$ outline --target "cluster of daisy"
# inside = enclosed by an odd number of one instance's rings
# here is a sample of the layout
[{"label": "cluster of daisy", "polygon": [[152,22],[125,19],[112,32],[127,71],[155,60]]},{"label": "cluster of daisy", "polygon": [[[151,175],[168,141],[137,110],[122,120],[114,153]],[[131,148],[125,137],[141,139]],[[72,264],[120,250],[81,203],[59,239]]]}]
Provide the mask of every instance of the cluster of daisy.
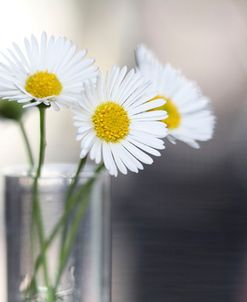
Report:
[{"label": "cluster of daisy", "polygon": [[143,164],[150,164],[154,161],[151,156],[160,156],[160,150],[164,149],[164,137],[173,143],[180,140],[195,148],[199,148],[198,141],[206,141],[212,137],[215,120],[210,108],[208,99],[202,93],[196,83],[188,80],[180,72],[168,64],[163,66],[151,51],[142,45],[136,48],[136,68],[129,70],[125,67],[121,68],[114,66],[105,76],[95,67],[93,59],[86,58],[86,50],[78,50],[72,42],[62,37],[48,37],[43,33],[39,42],[33,35],[30,39],[24,39],[24,49],[20,48],[17,44],[13,44],[13,48],[2,54],[2,61],[0,67],[0,98],[21,103],[26,107],[35,106],[44,106],[51,107],[57,110],[64,106],[69,107],[74,113],[75,125],[78,129],[77,138],[81,143],[81,158],[88,156],[98,164],[103,161],[106,168],[111,175],[117,176],[119,171],[126,175],[128,170],[137,172],[143,168]]}]

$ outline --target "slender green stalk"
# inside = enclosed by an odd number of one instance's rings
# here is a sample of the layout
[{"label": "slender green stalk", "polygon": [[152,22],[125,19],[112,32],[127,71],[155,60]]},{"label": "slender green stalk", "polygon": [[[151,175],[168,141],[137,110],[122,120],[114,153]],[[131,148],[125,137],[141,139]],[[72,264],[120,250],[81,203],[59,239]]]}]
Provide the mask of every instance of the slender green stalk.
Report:
[{"label": "slender green stalk", "polygon": [[66,265],[72,249],[75,240],[77,235],[80,223],[88,207],[90,194],[91,193],[91,189],[98,175],[103,168],[105,166],[102,164],[100,165],[99,165],[95,172],[94,176],[82,187],[83,189],[80,193],[79,198],[80,204],[79,202],[78,207],[74,218],[70,227],[69,232],[66,238],[65,243],[62,247],[61,253],[60,256],[60,262],[54,289],[56,291],[63,273],[64,269]]},{"label": "slender green stalk", "polygon": [[[65,201],[66,200],[64,209],[64,213],[66,213],[69,209],[71,207],[71,203],[72,195],[77,185],[79,180],[79,176],[86,162],[87,158],[87,157],[83,158],[79,161],[79,163],[75,176],[74,176],[70,185],[67,191],[66,197]],[[61,232],[62,234],[61,239],[61,243],[60,245],[62,246],[66,237],[67,232],[68,222],[69,219],[66,219],[68,220],[63,223]],[[62,255],[62,249],[61,247],[59,255],[59,259],[61,259]]]},{"label": "slender green stalk", "polygon": [[[68,220],[68,219],[72,212],[77,206],[81,201],[81,197],[84,196],[85,191],[88,186],[92,186],[96,180],[98,175],[101,171],[105,165],[101,164],[103,165],[99,165],[94,174],[88,181],[73,194],[70,195],[70,198],[67,199],[65,210],[63,214],[57,223],[54,227],[52,232],[46,241],[44,245],[43,253],[42,253],[38,256],[36,261],[35,264],[34,272],[34,276],[29,287],[27,291],[29,292],[33,290],[35,287],[35,278],[40,266],[42,263],[43,259],[43,255],[49,247],[60,230]],[[78,169],[79,171],[79,167],[78,165]]]},{"label": "slender green stalk", "polygon": [[54,291],[56,292],[56,290],[58,286],[69,257],[72,248],[77,235],[81,220],[85,213],[88,207],[89,201],[90,191],[91,193],[92,182],[88,184],[87,184],[86,188],[79,205],[74,218],[68,234],[64,244],[62,248],[61,249],[60,258],[60,262],[58,272],[55,283]]},{"label": "slender green stalk", "polygon": [[79,161],[79,165],[78,165],[76,173],[72,180],[72,181],[68,189],[66,196],[66,200],[67,202],[65,203],[65,207],[69,206],[68,205],[69,198],[70,198],[77,185],[79,180],[79,176],[86,162],[87,158],[86,156],[85,158],[84,158]]},{"label": "slender green stalk", "polygon": [[31,147],[26,131],[23,123],[22,120],[18,120],[18,122],[20,129],[21,133],[23,137],[24,142],[27,154],[29,162],[31,168],[33,168],[34,164],[34,161]]},{"label": "slender green stalk", "polygon": [[[47,252],[46,251],[52,243],[56,236],[60,230],[64,226],[67,221],[69,216],[79,200],[79,196],[80,196],[82,190],[77,192],[73,195],[73,198],[70,198],[70,203],[67,205],[66,210],[61,217],[57,223],[54,227],[52,232],[46,241],[44,246],[43,253]],[[28,289],[27,290],[28,293],[35,291],[36,281],[36,275],[42,263],[43,259],[43,255],[44,254],[40,253],[35,262],[34,272],[32,280]]]},{"label": "slender green stalk", "polygon": [[40,121],[40,142],[39,159],[33,186],[33,216],[34,224],[36,224],[38,236],[41,252],[44,272],[44,276],[45,282],[48,292],[47,302],[55,302],[51,294],[49,277],[48,274],[48,267],[46,257],[44,250],[45,244],[45,233],[43,225],[42,216],[39,199],[38,184],[39,179],[41,175],[41,172],[44,161],[45,155],[46,141],[45,136],[46,138],[45,125],[45,107],[39,105]]},{"label": "slender green stalk", "polygon": [[[16,120],[20,129],[21,134],[23,138],[24,145],[25,147],[28,160],[29,164],[29,172],[31,172],[33,170],[34,166],[34,159],[30,143],[28,138],[27,133],[26,131],[21,117]],[[33,235],[32,237],[32,252],[33,250]],[[35,285],[34,288],[35,290]]]}]

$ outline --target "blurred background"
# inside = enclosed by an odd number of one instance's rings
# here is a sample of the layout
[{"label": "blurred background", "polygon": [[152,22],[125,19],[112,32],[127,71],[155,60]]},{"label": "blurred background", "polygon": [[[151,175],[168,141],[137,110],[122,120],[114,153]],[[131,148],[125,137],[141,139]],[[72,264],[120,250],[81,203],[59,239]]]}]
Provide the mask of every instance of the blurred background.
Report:
[{"label": "blurred background", "polygon": [[[38,35],[44,30],[50,34],[67,36],[82,48],[88,48],[89,56],[97,58],[97,65],[106,70],[114,64],[134,66],[133,50],[138,43],[145,42],[163,62],[169,62],[184,72],[186,76],[197,81],[205,94],[211,98],[217,119],[217,126],[214,139],[201,145],[201,150],[194,150],[179,142],[176,146],[168,144],[162,158],[155,159],[155,164],[138,175],[130,175],[113,179],[113,302],[247,302],[247,205],[246,201],[247,183],[247,0],[241,0],[83,0],[0,0],[0,48],[7,48],[12,41],[20,42],[31,33]],[[67,109],[57,112],[48,111],[48,137],[47,162],[73,162],[78,160],[79,146],[75,141],[75,130],[72,125],[71,115]],[[23,163],[26,159],[18,128],[10,122],[0,122],[0,168],[19,163]],[[37,114],[35,110],[27,116],[25,124],[33,146],[37,145]],[[4,271],[5,265],[3,231],[0,243],[0,296],[4,298]],[[1,204],[1,223],[3,223],[3,208]]]}]

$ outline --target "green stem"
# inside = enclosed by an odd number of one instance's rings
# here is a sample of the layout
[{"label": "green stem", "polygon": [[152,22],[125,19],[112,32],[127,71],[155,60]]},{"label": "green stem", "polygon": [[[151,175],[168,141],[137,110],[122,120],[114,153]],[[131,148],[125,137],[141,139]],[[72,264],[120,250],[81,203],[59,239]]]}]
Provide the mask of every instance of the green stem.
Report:
[{"label": "green stem", "polygon": [[22,120],[19,120],[18,123],[20,127],[21,134],[22,134],[26,150],[29,162],[31,168],[33,168],[34,164],[33,153],[32,155],[31,145],[30,145],[28,137],[23,123]]},{"label": "green stem", "polygon": [[[22,135],[24,144],[26,151],[27,156],[29,163],[29,172],[30,174],[34,167],[34,159],[30,143],[28,138],[27,133],[24,126],[22,119],[18,119],[17,121],[20,131]],[[32,249],[32,253],[33,251],[33,233],[32,235],[31,241]],[[34,288],[33,286],[34,290],[35,290],[35,285]]]},{"label": "green stem", "polygon": [[[65,202],[64,213],[66,213],[71,208],[71,204],[73,200],[71,200],[72,198],[73,193],[77,185],[79,180],[79,176],[86,162],[87,156],[79,161],[79,165],[78,165],[76,173],[72,180],[72,181],[67,191]],[[61,246],[64,244],[64,241],[66,237],[67,231],[68,221],[69,219],[63,223],[61,233],[62,233],[61,240]],[[60,250],[59,257],[60,260],[62,256],[62,247]]]},{"label": "green stem", "polygon": [[45,117],[45,108],[42,106],[39,107],[40,119],[40,141],[39,158],[38,165],[36,173],[36,178],[34,179],[38,179],[40,177],[43,164],[44,164],[45,155],[46,141],[46,136]]},{"label": "green stem", "polygon": [[70,198],[75,189],[77,185],[79,180],[79,176],[86,162],[87,157],[84,158],[79,161],[79,165],[78,165],[76,173],[72,180],[72,181],[68,189],[66,196],[66,201],[67,201],[65,205],[65,207],[67,207],[69,198]]},{"label": "green stem", "polygon": [[33,186],[33,220],[36,225],[37,229],[39,242],[41,251],[43,265],[44,273],[44,278],[48,293],[47,302],[54,302],[50,294],[50,283],[48,273],[48,267],[45,252],[45,233],[43,225],[42,215],[40,205],[39,199],[38,184],[39,179],[41,175],[41,172],[44,161],[45,155],[46,141],[45,136],[46,138],[45,127],[45,107],[39,105],[40,121],[40,142],[39,159]]},{"label": "green stem", "polygon": [[60,258],[60,262],[57,277],[55,283],[54,291],[57,291],[56,290],[58,286],[68,259],[76,237],[80,223],[84,214],[85,213],[89,203],[89,198],[93,182],[89,182],[85,187],[84,193],[81,200],[77,210],[68,234],[64,244],[61,248]]},{"label": "green stem", "polygon": [[[47,252],[46,251],[52,243],[58,233],[67,221],[69,216],[76,205],[79,199],[80,192],[78,192],[69,200],[71,200],[70,205],[67,206],[67,209],[54,227],[52,232],[48,238],[45,243],[43,252]],[[43,257],[42,252],[37,258],[35,262],[34,272],[32,280],[28,289],[27,292],[31,292],[35,291],[36,283],[36,275],[43,260]]]},{"label": "green stem", "polygon": [[72,249],[75,240],[77,235],[80,224],[81,221],[88,207],[90,194],[91,193],[91,189],[94,183],[97,178],[97,176],[103,168],[104,166],[102,163],[96,170],[94,175],[83,187],[83,191],[80,192],[79,199],[80,203],[79,204],[74,218],[68,234],[64,244],[62,248],[60,262],[57,276],[55,284],[54,291],[56,291],[63,273],[64,269],[66,265]]},{"label": "green stem", "polygon": [[[44,251],[44,254],[53,241],[57,234],[67,221],[72,212],[76,207],[81,200],[81,196],[84,196],[85,189],[89,186],[93,185],[96,179],[98,174],[100,173],[104,166],[103,164],[98,166],[98,167],[95,171],[93,176],[76,192],[67,199],[65,210],[63,214],[57,223],[54,227],[52,232],[46,241],[44,245],[43,253]],[[43,260],[43,254],[41,253],[37,258],[35,264],[34,272],[34,276],[28,289],[28,292],[33,290],[35,287],[35,277]]]}]

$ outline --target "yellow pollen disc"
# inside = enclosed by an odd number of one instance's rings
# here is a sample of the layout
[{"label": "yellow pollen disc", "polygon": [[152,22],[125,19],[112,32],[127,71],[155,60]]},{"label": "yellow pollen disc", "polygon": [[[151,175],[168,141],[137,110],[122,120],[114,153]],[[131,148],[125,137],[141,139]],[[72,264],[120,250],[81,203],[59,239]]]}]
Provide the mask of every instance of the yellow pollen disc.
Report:
[{"label": "yellow pollen disc", "polygon": [[152,101],[158,99],[162,99],[166,100],[166,103],[162,106],[161,106],[151,110],[153,111],[156,110],[163,110],[167,112],[168,116],[167,118],[162,121],[167,125],[168,130],[169,129],[174,129],[178,128],[181,122],[181,116],[177,108],[171,100],[163,96],[159,96],[159,95],[149,101]]},{"label": "yellow pollen disc", "polygon": [[36,98],[43,98],[51,96],[56,96],[60,94],[62,90],[62,84],[54,73],[50,73],[46,71],[38,71],[27,78],[25,86],[26,91]]},{"label": "yellow pollen disc", "polygon": [[92,120],[97,137],[107,142],[116,143],[123,139],[128,135],[130,122],[127,111],[120,105],[110,101],[109,101],[102,104],[97,107],[93,116],[92,115]]}]

